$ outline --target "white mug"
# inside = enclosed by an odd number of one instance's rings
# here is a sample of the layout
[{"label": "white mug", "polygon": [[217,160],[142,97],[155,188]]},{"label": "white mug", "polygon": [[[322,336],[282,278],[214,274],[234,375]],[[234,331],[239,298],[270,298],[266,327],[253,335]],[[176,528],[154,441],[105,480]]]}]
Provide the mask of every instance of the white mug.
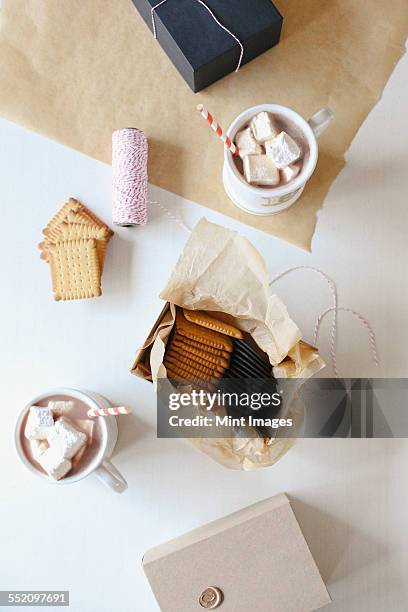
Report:
[{"label": "white mug", "polygon": [[273,215],[290,207],[299,199],[308,181],[315,170],[318,158],[318,148],[317,139],[328,126],[333,118],[333,113],[327,108],[323,109],[317,113],[308,121],[292,109],[276,104],[263,104],[249,109],[240,114],[229,127],[227,134],[233,141],[238,131],[248,124],[252,117],[258,113],[264,111],[286,118],[297,125],[307,139],[310,153],[308,159],[303,165],[302,170],[298,176],[288,184],[271,188],[265,188],[253,186],[247,183],[235,164],[233,156],[229,150],[225,147],[224,156],[223,183],[227,194],[234,204],[246,212],[258,215]]},{"label": "white mug", "polygon": [[51,480],[46,474],[35,468],[25,455],[21,440],[21,430],[23,421],[30,407],[52,396],[68,396],[83,402],[88,405],[90,409],[107,408],[111,407],[110,402],[95,392],[83,391],[66,388],[58,388],[46,392],[34,398],[22,411],[17,421],[15,431],[15,444],[18,455],[26,467],[32,472],[50,482],[62,485],[72,484],[91,475],[95,475],[110,488],[116,492],[121,493],[126,490],[127,484],[125,479],[110,461],[118,439],[118,428],[115,416],[97,417],[102,434],[101,446],[93,461],[74,475],[65,477],[58,481]]}]

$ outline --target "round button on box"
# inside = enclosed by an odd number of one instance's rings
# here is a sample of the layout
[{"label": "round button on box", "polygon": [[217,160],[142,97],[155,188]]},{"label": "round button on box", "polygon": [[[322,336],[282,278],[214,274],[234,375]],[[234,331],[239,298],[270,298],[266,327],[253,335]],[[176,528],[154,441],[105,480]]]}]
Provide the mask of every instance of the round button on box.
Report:
[{"label": "round button on box", "polygon": [[217,587],[211,586],[204,590],[199,598],[199,602],[201,606],[205,609],[212,610],[220,606],[223,600],[223,594],[221,590]]}]

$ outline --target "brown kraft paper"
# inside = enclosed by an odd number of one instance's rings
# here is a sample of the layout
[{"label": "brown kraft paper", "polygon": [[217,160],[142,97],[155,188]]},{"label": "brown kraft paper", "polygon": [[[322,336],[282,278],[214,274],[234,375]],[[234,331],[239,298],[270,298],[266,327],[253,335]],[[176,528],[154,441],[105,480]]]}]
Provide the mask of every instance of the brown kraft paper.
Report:
[{"label": "brown kraft paper", "polygon": [[[150,143],[149,177],[154,184],[309,250],[316,223],[316,217],[331,184],[344,165],[344,155],[361,124],[376,103],[396,63],[402,55],[408,30],[407,0],[396,0],[386,3],[381,0],[306,0],[299,2],[275,0],[285,19],[282,39],[279,45],[197,95],[193,94],[171,63],[129,0],[3,0],[0,10],[0,114],[106,163],[111,163],[111,133],[118,128],[133,126],[145,130]],[[274,102],[289,106],[307,118],[326,105],[335,112],[335,121],[322,137],[318,167],[303,196],[292,208],[276,216],[260,217],[240,211],[226,196],[222,183],[223,148],[196,110],[197,102],[203,102],[226,129],[241,111],[257,104]]]}]

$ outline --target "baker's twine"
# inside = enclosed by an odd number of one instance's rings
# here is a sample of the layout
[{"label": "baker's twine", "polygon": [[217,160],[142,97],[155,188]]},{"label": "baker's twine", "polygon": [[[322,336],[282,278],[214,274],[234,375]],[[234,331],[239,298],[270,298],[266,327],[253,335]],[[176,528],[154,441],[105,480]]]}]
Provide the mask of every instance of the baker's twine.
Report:
[{"label": "baker's twine", "polygon": [[[237,67],[235,72],[238,72],[242,64],[243,57],[244,53],[244,48],[242,43],[235,34],[228,29],[225,25],[221,23],[209,6],[202,0],[194,0],[205,8],[208,12],[217,25],[229,35],[236,41],[240,48],[240,55]],[[155,20],[155,13],[159,7],[165,4],[169,0],[162,0],[151,8],[151,15],[154,38],[157,40],[157,32]]]},{"label": "baker's twine", "polygon": [[112,183],[113,223],[120,226],[126,226],[145,225],[147,221],[148,168],[148,144],[146,136],[142,131],[135,128],[125,128],[114,132],[112,138]]},{"label": "baker's twine", "polygon": [[[336,312],[342,311],[350,313],[354,316],[365,326],[367,330],[369,335],[369,339],[373,360],[376,366],[379,366],[379,358],[377,345],[376,341],[375,334],[370,324],[366,318],[356,311],[352,309],[344,307],[337,307]],[[335,309],[332,307],[325,310],[318,318],[316,324],[314,336],[314,344],[316,345],[318,338],[320,326],[321,322],[326,315]]]},{"label": "baker's twine", "polygon": [[152,204],[156,205],[172,220],[177,224],[184,230],[189,234],[191,234],[192,230],[185,224],[183,220],[169,211],[164,205],[157,201],[149,201],[150,204]]},{"label": "baker's twine", "polygon": [[333,372],[336,378],[340,378],[337,365],[337,345],[338,313],[341,311],[353,314],[368,330],[370,346],[374,363],[377,367],[379,363],[378,349],[374,332],[368,320],[356,311],[349,308],[338,306],[338,295],[336,285],[332,279],[320,269],[309,266],[297,266],[288,269],[278,274],[270,281],[270,285],[287,274],[297,270],[305,270],[312,271],[320,275],[328,283],[333,299],[333,305],[320,314],[316,322],[314,333],[314,337],[313,344],[317,345],[320,326],[324,317],[331,312],[333,312],[333,319],[330,337],[330,355]]},{"label": "baker's twine", "polygon": [[330,336],[330,353],[333,371],[336,378],[339,377],[336,354],[337,339],[338,309],[338,301],[337,288],[334,282],[322,271],[320,269],[309,266],[296,266],[287,269],[279,273],[274,277],[272,279],[269,284],[271,285],[288,274],[298,270],[305,270],[314,272],[320,275],[328,284],[333,300],[333,318]]}]

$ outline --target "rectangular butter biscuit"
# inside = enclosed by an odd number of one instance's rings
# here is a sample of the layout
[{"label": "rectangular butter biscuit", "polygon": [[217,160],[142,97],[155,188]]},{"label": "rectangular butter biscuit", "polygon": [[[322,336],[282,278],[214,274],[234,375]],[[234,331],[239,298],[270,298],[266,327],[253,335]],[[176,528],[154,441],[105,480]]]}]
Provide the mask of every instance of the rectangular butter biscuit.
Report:
[{"label": "rectangular butter biscuit", "polygon": [[92,298],[101,296],[101,277],[98,256],[96,246],[96,240],[92,239],[87,240],[83,239],[73,241],[65,241],[56,243],[51,245],[49,250],[55,300],[71,300]]}]

